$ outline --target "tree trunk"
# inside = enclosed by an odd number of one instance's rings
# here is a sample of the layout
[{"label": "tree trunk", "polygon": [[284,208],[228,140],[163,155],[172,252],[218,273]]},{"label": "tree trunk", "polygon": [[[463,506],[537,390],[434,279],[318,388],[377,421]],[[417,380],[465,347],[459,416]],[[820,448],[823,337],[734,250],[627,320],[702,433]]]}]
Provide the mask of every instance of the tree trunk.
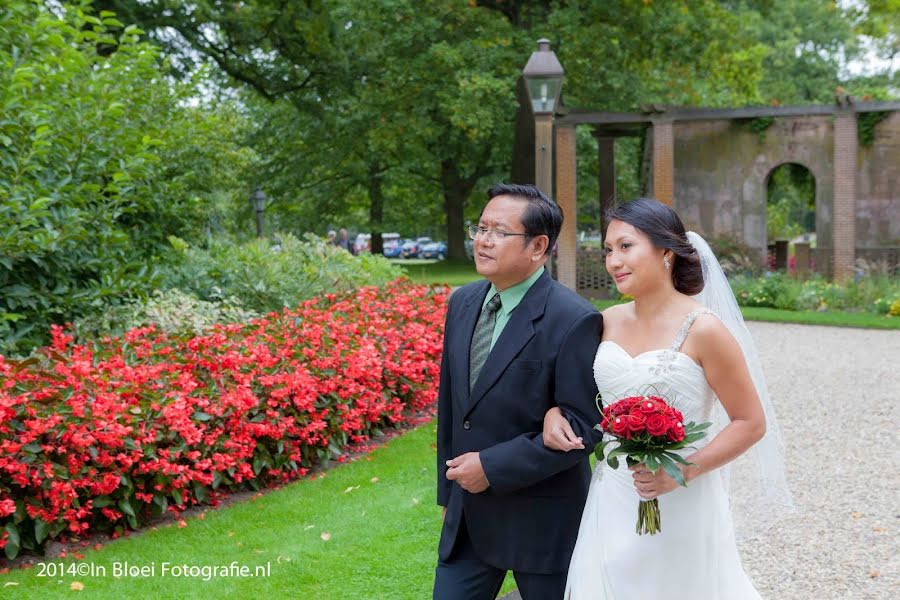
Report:
[{"label": "tree trunk", "polygon": [[462,260],[467,259],[464,246],[465,234],[464,212],[466,199],[474,186],[474,180],[461,177],[456,163],[450,159],[445,159],[441,164],[441,182],[445,203],[445,207],[447,218],[447,234],[448,258]]},{"label": "tree trunk", "polygon": [[379,255],[383,255],[383,241],[382,237],[383,227],[383,216],[384,198],[382,186],[382,169],[380,165],[370,163],[369,168],[370,229],[371,233],[371,250],[372,254]]}]

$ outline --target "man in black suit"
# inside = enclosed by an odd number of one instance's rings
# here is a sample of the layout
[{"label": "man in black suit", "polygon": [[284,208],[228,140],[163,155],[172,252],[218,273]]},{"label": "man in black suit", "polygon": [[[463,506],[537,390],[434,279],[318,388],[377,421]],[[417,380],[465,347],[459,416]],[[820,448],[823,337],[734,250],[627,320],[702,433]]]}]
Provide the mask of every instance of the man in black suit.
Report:
[{"label": "man in black suit", "polygon": [[[594,401],[597,392],[592,365],[601,336],[602,316],[586,301],[551,278],[544,266],[561,229],[563,217],[559,206],[532,185],[499,184],[488,190],[489,199],[477,226],[470,227],[477,271],[486,279],[455,290],[449,301],[441,366],[437,434],[437,501],[444,513],[433,597],[440,600],[475,600],[495,598],[509,569],[513,571],[523,599],[551,600],[562,597],[590,481],[589,452],[598,438],[592,427],[600,420]],[[541,433],[545,414],[553,406],[563,407],[576,435],[586,440],[584,450],[565,453],[546,449]]]}]

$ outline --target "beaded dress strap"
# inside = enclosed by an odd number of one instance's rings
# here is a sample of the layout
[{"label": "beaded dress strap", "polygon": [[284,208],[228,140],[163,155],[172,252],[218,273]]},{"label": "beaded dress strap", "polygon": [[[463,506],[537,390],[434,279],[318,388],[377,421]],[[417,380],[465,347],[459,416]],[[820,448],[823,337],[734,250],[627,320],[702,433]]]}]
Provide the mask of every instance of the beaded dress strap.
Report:
[{"label": "beaded dress strap", "polygon": [[692,311],[687,317],[677,333],[670,349],[673,352],[678,352],[683,344],[695,319],[701,314],[716,314],[708,308],[703,307]]}]

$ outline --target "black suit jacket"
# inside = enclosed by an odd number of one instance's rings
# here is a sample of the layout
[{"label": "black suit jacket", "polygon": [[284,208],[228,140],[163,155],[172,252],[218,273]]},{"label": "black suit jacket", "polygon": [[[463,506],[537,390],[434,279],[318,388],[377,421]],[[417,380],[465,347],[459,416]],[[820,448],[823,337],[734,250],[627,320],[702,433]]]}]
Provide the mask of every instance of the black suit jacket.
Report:
[{"label": "black suit jacket", "polygon": [[[593,375],[593,362],[602,332],[602,316],[586,301],[551,278],[545,270],[516,307],[486,361],[470,395],[469,388],[469,349],[475,325],[490,285],[486,280],[458,288],[449,300],[440,377],[437,435],[437,502],[447,508],[438,555],[445,560],[451,552],[463,514],[473,546],[483,561],[499,568],[532,573],[565,573],[574,547],[590,481],[589,453],[599,438],[593,427],[600,419],[594,402],[597,390]],[[553,405],[563,408],[576,434],[584,438],[586,450],[566,453],[546,449],[541,435],[544,415]],[[447,460],[471,451],[479,452],[490,487],[484,492],[473,495],[445,477]]]}]

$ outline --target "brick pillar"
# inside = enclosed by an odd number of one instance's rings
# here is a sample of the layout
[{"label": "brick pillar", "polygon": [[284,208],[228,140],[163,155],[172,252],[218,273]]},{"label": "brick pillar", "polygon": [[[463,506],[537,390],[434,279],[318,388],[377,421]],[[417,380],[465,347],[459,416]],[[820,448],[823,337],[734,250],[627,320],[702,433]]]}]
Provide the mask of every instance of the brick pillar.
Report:
[{"label": "brick pillar", "polygon": [[564,219],[558,242],[557,269],[557,281],[576,291],[576,239],[577,233],[576,138],[574,126],[557,126],[555,146],[556,154],[556,199],[563,213]]},{"label": "brick pillar", "polygon": [[833,222],[833,275],[836,280],[852,277],[854,272],[856,237],[856,183],[858,139],[856,114],[850,107],[837,111],[834,120],[834,199]]},{"label": "brick pillar", "polygon": [[810,244],[805,242],[795,244],[795,266],[797,276],[805,277],[810,269]]},{"label": "brick pillar", "polygon": [[674,199],[674,160],[673,121],[664,119],[653,119],[653,187],[652,194],[655,199],[672,206]]},{"label": "brick pillar", "polygon": [[615,146],[615,138],[601,135],[596,135],[598,150],[598,183],[600,216],[599,227],[602,233],[606,225],[604,217],[606,212],[613,207],[616,194],[616,175],[614,150]]},{"label": "brick pillar", "polygon": [[789,240],[776,240],[775,245],[775,271],[786,271],[788,267]]}]

